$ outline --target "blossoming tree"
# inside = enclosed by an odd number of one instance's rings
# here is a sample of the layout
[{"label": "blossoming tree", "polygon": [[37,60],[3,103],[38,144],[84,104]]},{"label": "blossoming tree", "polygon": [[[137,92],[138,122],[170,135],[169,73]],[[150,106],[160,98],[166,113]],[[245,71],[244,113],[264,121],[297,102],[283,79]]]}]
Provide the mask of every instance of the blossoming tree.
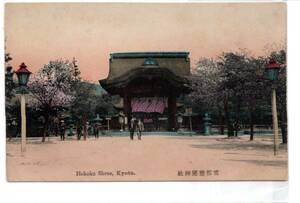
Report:
[{"label": "blossoming tree", "polygon": [[71,103],[73,99],[72,80],[72,63],[69,63],[69,61],[58,60],[54,61],[51,61],[47,64],[35,74],[33,76],[28,84],[31,96],[30,105],[38,111],[40,111],[44,121],[42,142],[44,142],[45,138],[48,133],[49,124],[51,116],[55,113],[55,110],[59,107],[63,107],[67,106]]}]

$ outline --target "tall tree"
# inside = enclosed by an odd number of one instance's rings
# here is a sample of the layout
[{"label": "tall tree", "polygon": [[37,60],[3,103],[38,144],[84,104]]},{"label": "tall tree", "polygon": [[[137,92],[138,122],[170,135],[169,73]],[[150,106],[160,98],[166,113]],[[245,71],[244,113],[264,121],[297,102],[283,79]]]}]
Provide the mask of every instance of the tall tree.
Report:
[{"label": "tall tree", "polygon": [[[251,142],[254,138],[254,126],[256,119],[257,115],[255,115],[255,112],[258,112],[258,108],[264,104],[265,97],[263,96],[267,94],[265,86],[265,82],[263,77],[263,73],[265,65],[265,59],[261,57],[256,58],[252,57],[250,57],[246,59],[246,65],[244,68],[243,73],[243,77],[240,79],[244,81],[244,86],[241,90],[241,92],[243,104],[248,111],[249,113],[250,138]],[[258,113],[262,113],[264,112],[260,112]]]},{"label": "tall tree", "polygon": [[245,83],[244,79],[245,77],[244,72],[244,68],[247,64],[247,59],[245,53],[234,53],[230,52],[228,53],[223,53],[219,58],[218,64],[220,68],[221,75],[222,81],[219,85],[219,91],[223,93],[224,113],[228,131],[228,136],[232,136],[234,129],[233,123],[241,123],[241,117],[242,99],[243,95],[242,92],[245,87]]},{"label": "tall tree", "polygon": [[12,98],[14,94],[13,91],[15,86],[13,80],[13,73],[14,75],[13,67],[11,66],[9,62],[13,59],[10,54],[6,50],[6,41],[7,39],[5,37],[5,56],[4,54],[5,62],[5,94],[7,102]]},{"label": "tall tree", "polygon": [[73,99],[73,92],[71,88],[72,80],[72,76],[71,71],[72,65],[67,61],[57,60],[55,61],[51,61],[47,64],[41,69],[33,76],[28,84],[32,98],[31,102],[31,106],[40,111],[43,117],[44,128],[42,142],[44,142],[45,138],[48,133],[50,119],[56,112],[57,107],[60,107],[69,105]]},{"label": "tall tree", "polygon": [[16,114],[15,107],[17,103],[18,102],[14,99],[15,97],[15,84],[13,78],[14,73],[13,68],[9,63],[12,59],[12,58],[9,53],[5,53],[5,103],[6,119],[6,123],[8,127],[6,129],[6,133],[9,138],[11,138],[13,133],[14,135],[16,132],[16,128],[18,128],[16,121]]},{"label": "tall tree", "polygon": [[13,92],[15,85],[13,81],[13,75],[14,73],[13,68],[10,64],[10,63],[8,62],[12,60],[12,56],[11,58],[10,53],[5,53],[5,70],[6,68],[5,75],[5,95],[7,99],[11,99],[12,98],[14,94]]},{"label": "tall tree", "polygon": [[217,88],[220,81],[219,74],[219,70],[216,63],[213,59],[209,58],[203,58],[198,61],[198,62],[196,67],[190,79],[192,83],[192,89],[193,91],[189,94],[189,98],[195,103],[201,106],[204,111],[208,111],[212,109],[215,105],[217,103],[216,98],[216,94],[218,94]]},{"label": "tall tree", "polygon": [[223,91],[219,91],[219,85],[222,81],[222,78],[220,76],[220,69],[217,63],[217,61],[211,58],[202,58],[198,61],[190,79],[192,86],[192,92],[188,96],[188,98],[192,103],[195,109],[204,113],[204,112],[217,113],[219,117],[220,134],[224,134],[224,118],[222,109],[223,97]]}]

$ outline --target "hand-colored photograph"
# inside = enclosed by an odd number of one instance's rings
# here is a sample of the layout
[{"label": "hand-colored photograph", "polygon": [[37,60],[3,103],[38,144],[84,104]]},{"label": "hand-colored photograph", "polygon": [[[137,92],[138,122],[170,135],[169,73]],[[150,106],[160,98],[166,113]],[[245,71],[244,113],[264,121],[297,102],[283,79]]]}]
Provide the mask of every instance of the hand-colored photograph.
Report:
[{"label": "hand-colored photograph", "polygon": [[270,3],[6,3],[4,17],[5,57],[6,167],[7,181],[288,181],[288,171],[287,72],[287,3]]}]

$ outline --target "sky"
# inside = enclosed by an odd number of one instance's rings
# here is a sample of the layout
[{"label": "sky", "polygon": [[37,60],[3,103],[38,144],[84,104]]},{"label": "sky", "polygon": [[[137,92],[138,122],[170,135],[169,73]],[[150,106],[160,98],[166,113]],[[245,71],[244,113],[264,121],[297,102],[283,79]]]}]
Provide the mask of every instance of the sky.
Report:
[{"label": "sky", "polygon": [[191,66],[195,65],[196,61],[203,57],[216,57],[223,52],[245,49],[249,50],[251,54],[257,56],[266,54],[265,47],[272,44],[280,45],[286,43],[287,12],[285,3],[180,3],[151,3],[55,3],[7,3],[5,7],[5,22],[6,52],[10,53],[13,59],[10,63],[16,70],[23,61],[33,73],[52,60],[77,58],[83,79],[96,83],[101,79],[107,78],[109,68],[109,54],[116,52],[175,51],[190,51]]}]

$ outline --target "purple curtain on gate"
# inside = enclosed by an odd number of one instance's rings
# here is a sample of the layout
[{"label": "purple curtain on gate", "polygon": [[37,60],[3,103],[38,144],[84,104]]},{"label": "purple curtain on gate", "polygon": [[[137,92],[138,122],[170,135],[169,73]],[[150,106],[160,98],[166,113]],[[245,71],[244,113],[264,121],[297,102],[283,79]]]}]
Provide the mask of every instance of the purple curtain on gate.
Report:
[{"label": "purple curtain on gate", "polygon": [[132,98],[131,103],[132,112],[143,112],[150,113],[152,112],[163,113],[168,104],[168,99],[165,97],[144,97],[142,98]]}]

